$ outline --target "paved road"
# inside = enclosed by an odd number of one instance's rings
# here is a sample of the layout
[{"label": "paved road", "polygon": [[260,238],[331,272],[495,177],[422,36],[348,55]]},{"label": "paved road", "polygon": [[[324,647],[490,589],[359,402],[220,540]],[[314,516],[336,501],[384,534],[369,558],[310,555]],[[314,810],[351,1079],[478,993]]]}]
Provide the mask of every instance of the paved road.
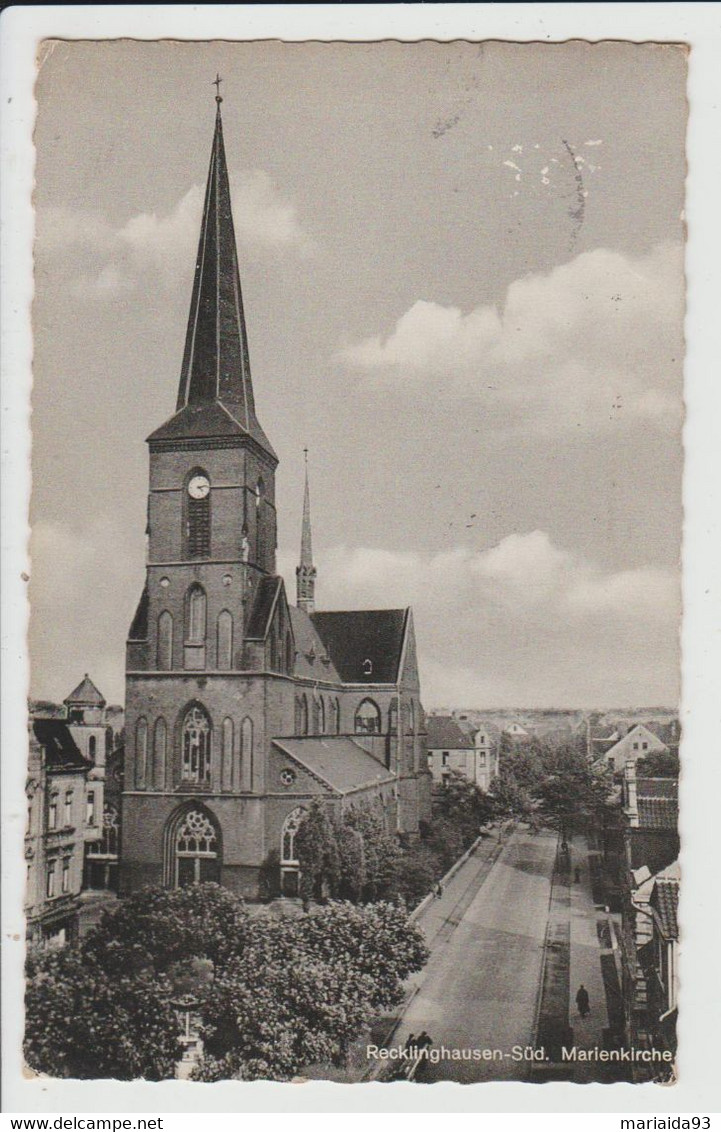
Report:
[{"label": "paved road", "polygon": [[[436,1047],[497,1050],[509,1055],[514,1045],[526,1046],[531,1040],[557,837],[547,832],[533,836],[518,830],[511,838],[489,873],[472,862],[458,875],[453,895],[461,891],[445,926],[436,924],[428,937],[433,950],[419,991],[408,1007],[394,1038],[394,1045],[425,1029]],[[524,1080],[530,1064],[504,1057],[486,1061],[443,1061],[436,1064],[425,1063],[417,1080],[472,1082],[491,1080]],[[451,892],[444,894],[445,905]]]}]

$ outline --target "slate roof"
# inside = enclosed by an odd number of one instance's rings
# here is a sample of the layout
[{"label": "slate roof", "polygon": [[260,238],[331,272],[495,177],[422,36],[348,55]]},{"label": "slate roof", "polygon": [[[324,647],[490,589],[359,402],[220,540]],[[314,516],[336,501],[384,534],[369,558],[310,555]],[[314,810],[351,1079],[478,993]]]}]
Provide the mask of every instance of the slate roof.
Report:
[{"label": "slate roof", "polygon": [[396,775],[349,737],[333,737],[284,738],[273,740],[273,745],[280,751],[289,756],[335,792],[341,794],[349,793],[357,789],[395,780]]},{"label": "slate roof", "polygon": [[128,641],[146,641],[148,637],[149,594],[147,584],[143,589],[129,632]]},{"label": "slate roof", "polygon": [[672,799],[655,797],[651,798],[637,797],[637,804],[639,823],[639,827],[648,829],[665,830],[676,830],[678,826],[678,802]]},{"label": "slate roof", "polygon": [[83,679],[80,683],[66,698],[63,702],[68,706],[76,704],[87,706],[96,706],[102,708],[106,706],[106,701],[86,672]]},{"label": "slate roof", "polygon": [[473,742],[469,735],[459,725],[453,717],[445,715],[428,715],[426,719],[427,739],[427,745],[429,749],[473,749]]},{"label": "slate roof", "polygon": [[665,938],[674,940],[678,939],[679,872],[677,863],[675,863],[656,876],[650,903],[656,910],[661,931]]},{"label": "slate roof", "polygon": [[[394,683],[398,676],[408,610],[403,609],[318,612],[311,615],[313,624],[326,647],[342,681],[363,684]],[[369,672],[366,661],[371,661]]]},{"label": "slate roof", "polygon": [[275,454],[256,417],[247,338],[236,246],[219,100],[217,106],[214,135],[211,153],[175,416],[148,438],[153,442],[179,437],[249,435],[275,460]]},{"label": "slate roof", "polygon": [[637,798],[668,798],[677,800],[678,796],[678,779],[662,777],[646,778],[640,776],[637,780]]},{"label": "slate roof", "polygon": [[340,682],[340,677],[328,653],[328,649],[321,639],[309,615],[304,610],[291,606],[289,607],[291,623],[295,640],[296,653],[294,671],[296,675],[326,681]]},{"label": "slate roof", "polygon": [[65,721],[58,719],[38,719],[33,721],[32,726],[33,733],[38,743],[44,748],[48,769],[53,770],[70,770],[74,769],[83,770],[90,769],[93,765],[83,757],[73,738],[68,725]]},{"label": "slate roof", "polygon": [[147,438],[149,443],[180,438],[219,438],[251,436],[267,451],[275,457],[274,451],[257,421],[253,420],[251,428],[245,429],[236,418],[230,408],[218,401],[186,405]]},{"label": "slate roof", "polygon": [[278,576],[263,576],[257,585],[246,631],[246,638],[254,640],[264,640],[267,634],[269,623],[275,604],[276,596],[283,585],[282,577]]}]

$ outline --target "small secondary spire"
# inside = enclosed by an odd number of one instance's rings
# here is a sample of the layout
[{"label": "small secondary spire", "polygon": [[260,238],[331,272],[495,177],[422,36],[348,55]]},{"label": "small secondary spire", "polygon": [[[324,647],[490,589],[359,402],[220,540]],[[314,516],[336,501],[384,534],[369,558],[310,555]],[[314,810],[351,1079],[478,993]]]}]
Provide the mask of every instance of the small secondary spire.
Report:
[{"label": "small secondary spire", "polygon": [[297,607],[309,614],[314,612],[315,604],[314,593],[317,571],[313,564],[308,469],[308,451],[307,447],[303,449],[305,466],[305,478],[300,563],[296,570]]}]

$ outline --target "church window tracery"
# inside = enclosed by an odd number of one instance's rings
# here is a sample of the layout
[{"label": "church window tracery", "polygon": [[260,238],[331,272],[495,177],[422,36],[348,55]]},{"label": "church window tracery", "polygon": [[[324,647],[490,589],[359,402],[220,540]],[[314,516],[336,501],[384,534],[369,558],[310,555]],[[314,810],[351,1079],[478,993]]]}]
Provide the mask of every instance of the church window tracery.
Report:
[{"label": "church window tracery", "polygon": [[202,809],[195,807],[183,814],[176,826],[171,842],[174,870],[173,883],[178,887],[209,881],[217,881],[219,874],[219,843],[216,828],[209,815]]},{"label": "church window tracery", "polygon": [[185,782],[204,784],[210,784],[211,750],[212,731],[209,718],[203,708],[196,705],[189,709],[184,720],[182,732],[182,777]]},{"label": "church window tracery", "polygon": [[381,716],[380,711],[376,703],[370,699],[364,699],[360,704],[355,714],[354,729],[356,734],[379,734],[381,730]]}]

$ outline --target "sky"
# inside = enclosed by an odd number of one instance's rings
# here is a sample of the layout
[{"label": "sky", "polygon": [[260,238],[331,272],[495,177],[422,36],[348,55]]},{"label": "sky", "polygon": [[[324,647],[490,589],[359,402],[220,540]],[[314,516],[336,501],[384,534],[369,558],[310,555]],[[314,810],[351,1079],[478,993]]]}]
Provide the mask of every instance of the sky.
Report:
[{"label": "sky", "polygon": [[124,640],[144,581],[147,435],[174,411],[215,110],[213,77],[222,75],[223,117],[257,410],[278,455],[279,567],[293,596],[302,507],[303,447],[308,446],[319,609],[413,604],[425,708],[673,706],[677,702],[682,424],[685,54],[680,48],[647,44],[420,44],[144,43],[121,41],[46,44],[38,76],[33,394],[31,694],[61,700],[88,670],[109,701],[123,702]]}]

